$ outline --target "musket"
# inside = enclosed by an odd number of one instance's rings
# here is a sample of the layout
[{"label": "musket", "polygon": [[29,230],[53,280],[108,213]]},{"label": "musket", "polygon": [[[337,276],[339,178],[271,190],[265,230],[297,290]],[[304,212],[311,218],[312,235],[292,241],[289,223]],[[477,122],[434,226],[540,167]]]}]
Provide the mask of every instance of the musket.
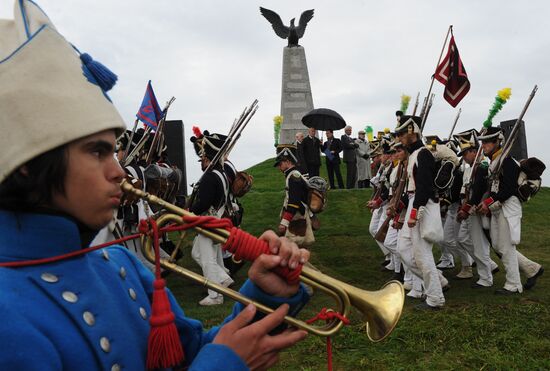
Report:
[{"label": "musket", "polygon": [[224,159],[228,157],[233,148],[240,137],[242,132],[246,127],[253,116],[256,112],[258,108],[257,104],[257,100],[256,99],[253,103],[254,107],[255,106],[251,112],[248,116],[246,120],[239,128],[235,135],[224,154]]},{"label": "musket", "polygon": [[122,163],[126,159],[129,153],[129,150],[135,134],[139,120],[139,119],[136,118],[132,132],[122,158],[121,161]]},{"label": "musket", "polygon": [[227,138],[220,149],[216,154],[205,171],[205,173],[212,170],[219,162],[222,166],[225,159],[228,154],[228,150],[234,146],[234,140],[236,140],[237,132],[239,136],[242,131],[256,112],[258,108],[258,101],[256,98],[249,108],[245,108],[243,112],[237,121],[231,128],[228,134]]},{"label": "musket", "polygon": [[449,136],[446,138],[450,140],[455,129],[461,113],[461,108],[459,108],[459,109],[456,116],[452,127]]},{"label": "musket", "polygon": [[428,102],[428,96],[426,96],[423,101],[423,102],[420,114],[419,116],[422,118],[424,115],[427,108]]},{"label": "musket", "polygon": [[151,127],[147,126],[142,137],[139,142],[138,142],[134,148],[122,162],[121,160],[121,165],[124,167],[130,164],[135,156],[139,154],[146,143],[148,139],[148,136],[151,131]]},{"label": "musket", "polygon": [[428,102],[427,107],[424,113],[421,117],[422,117],[422,121],[420,129],[421,133],[422,132],[425,126],[426,121],[430,111],[433,104],[433,100],[436,94],[432,93]]},{"label": "musket", "polygon": [[415,102],[414,109],[412,115],[413,116],[415,115],[418,107],[419,102],[419,98],[420,92],[418,92],[417,95]]},{"label": "musket", "polygon": [[251,106],[245,108],[238,119],[234,120],[227,137],[222,146],[211,161],[197,182],[193,185],[193,190],[187,201],[187,208],[192,206],[197,194],[198,188],[205,174],[213,170],[218,163],[222,165],[224,161],[240,136],[244,128],[256,112],[258,108],[258,100],[255,99]]},{"label": "musket", "polygon": [[[393,190],[392,198],[389,202],[389,207],[387,208],[391,208],[396,211],[402,194],[403,194],[407,178],[407,160],[403,161],[400,161],[398,171],[397,184],[394,185]],[[374,237],[378,241],[382,243],[385,241],[386,237],[392,217],[387,216],[383,224],[379,228],[377,232]]]},{"label": "musket", "polygon": [[503,146],[501,155],[497,158],[497,162],[491,174],[491,178],[495,179],[499,174],[501,170],[503,164],[503,160],[508,156],[518,135],[522,120],[528,108],[538,89],[537,85],[535,85],[525,104],[508,137],[508,139]]}]

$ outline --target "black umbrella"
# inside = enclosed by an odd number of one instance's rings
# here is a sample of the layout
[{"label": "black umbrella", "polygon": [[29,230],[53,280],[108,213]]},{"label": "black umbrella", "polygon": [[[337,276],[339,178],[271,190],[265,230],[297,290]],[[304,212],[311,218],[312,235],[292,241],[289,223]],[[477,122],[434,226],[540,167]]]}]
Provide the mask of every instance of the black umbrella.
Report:
[{"label": "black umbrella", "polygon": [[331,130],[338,130],[344,128],[346,125],[346,123],[342,116],[333,110],[325,108],[320,108],[312,110],[302,117],[302,122],[305,126],[317,129],[322,131]]}]

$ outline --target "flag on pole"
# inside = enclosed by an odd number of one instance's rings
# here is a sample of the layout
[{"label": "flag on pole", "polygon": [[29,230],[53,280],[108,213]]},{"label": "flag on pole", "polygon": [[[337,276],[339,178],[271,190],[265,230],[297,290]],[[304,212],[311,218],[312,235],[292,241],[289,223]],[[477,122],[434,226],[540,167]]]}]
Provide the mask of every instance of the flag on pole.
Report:
[{"label": "flag on pole", "polygon": [[470,88],[470,83],[469,81],[454,40],[454,36],[451,36],[447,53],[444,59],[436,69],[434,77],[445,86],[443,97],[451,106],[456,107],[468,92]]},{"label": "flag on pole", "polygon": [[140,108],[136,116],[142,122],[153,130],[157,128],[158,124],[162,117],[162,111],[158,103],[156,98],[151,84],[151,80],[149,80],[143,100]]}]

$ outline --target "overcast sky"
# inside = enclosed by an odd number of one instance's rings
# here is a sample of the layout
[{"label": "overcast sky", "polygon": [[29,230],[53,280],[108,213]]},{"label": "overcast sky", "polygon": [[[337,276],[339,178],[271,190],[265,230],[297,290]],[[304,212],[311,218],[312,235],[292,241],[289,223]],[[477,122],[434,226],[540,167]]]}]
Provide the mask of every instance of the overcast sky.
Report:
[{"label": "overcast sky", "polygon": [[[238,167],[244,169],[274,155],[272,118],[280,111],[282,51],[287,42],[277,37],[258,9],[261,5],[279,13],[286,24],[304,10],[314,8],[316,13],[299,43],[305,47],[315,108],[326,107],[338,111],[353,128],[355,132],[369,124],[376,130],[394,126],[394,113],[399,107],[401,94],[412,95],[410,111],[417,93],[426,94],[449,24],[454,25],[455,39],[471,83],[471,90],[456,109],[442,99],[443,86],[435,81],[433,92],[437,94],[424,133],[446,137],[459,107],[463,110],[456,131],[481,127],[499,88],[512,87],[512,97],[493,122],[517,118],[534,84],[540,87],[525,117],[529,155],[538,157],[550,165],[550,124],[545,110],[550,104],[550,35],[546,26],[550,12],[550,1],[533,1],[301,1],[273,0],[259,1],[111,0],[36,0],[61,33],[81,50],[87,52],[118,74],[119,82],[110,94],[128,126],[132,126],[148,80],[152,80],[161,107],[172,96],[177,97],[167,118],[184,120],[187,139],[193,125],[215,132],[226,133],[234,118],[257,97],[260,107],[230,157]],[[188,180],[192,182],[198,178],[200,171],[192,146],[187,147]],[[0,0],[0,18],[13,18],[13,0]],[[549,170],[544,177],[546,186],[550,180]]]}]

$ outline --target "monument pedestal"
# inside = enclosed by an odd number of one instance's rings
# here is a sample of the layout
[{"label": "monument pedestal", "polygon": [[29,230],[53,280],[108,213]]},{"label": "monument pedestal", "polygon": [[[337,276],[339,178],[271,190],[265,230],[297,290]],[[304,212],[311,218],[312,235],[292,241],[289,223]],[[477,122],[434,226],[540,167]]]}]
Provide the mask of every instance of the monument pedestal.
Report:
[{"label": "monument pedestal", "polygon": [[292,144],[295,140],[295,134],[300,131],[307,135],[307,127],[302,124],[301,120],[303,116],[314,108],[313,103],[305,53],[305,49],[301,46],[295,47],[287,47],[283,48],[283,67],[282,82],[281,105],[280,113],[283,118],[280,135],[279,144]]}]

